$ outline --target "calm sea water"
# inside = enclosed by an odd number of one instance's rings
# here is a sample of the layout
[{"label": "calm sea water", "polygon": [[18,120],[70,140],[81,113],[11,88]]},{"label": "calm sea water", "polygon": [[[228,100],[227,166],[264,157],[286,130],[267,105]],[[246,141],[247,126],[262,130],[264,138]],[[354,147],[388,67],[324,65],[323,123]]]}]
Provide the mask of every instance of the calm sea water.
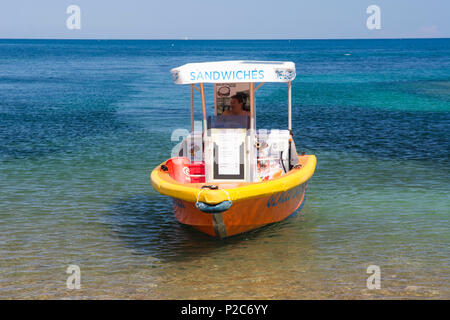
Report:
[{"label": "calm sea water", "polygon": [[[429,40],[251,41],[36,41],[0,40],[0,298],[109,298],[172,299],[205,298],[297,299],[450,298],[450,195],[450,39]],[[317,155],[317,171],[310,181],[305,205],[301,213],[280,223],[226,240],[214,240],[176,222],[170,200],[152,190],[149,178],[151,169],[168,158],[174,144],[170,137],[175,128],[189,128],[189,87],[173,85],[169,70],[184,63],[234,59],[295,61],[298,75],[293,85],[293,127],[298,150]],[[257,93],[257,120],[259,128],[287,128],[287,86],[266,84]],[[66,288],[67,267],[74,264],[81,268],[81,290],[70,290]],[[368,265],[378,265],[381,270],[381,290],[368,290],[366,285]],[[198,120],[202,109],[196,104]]]}]

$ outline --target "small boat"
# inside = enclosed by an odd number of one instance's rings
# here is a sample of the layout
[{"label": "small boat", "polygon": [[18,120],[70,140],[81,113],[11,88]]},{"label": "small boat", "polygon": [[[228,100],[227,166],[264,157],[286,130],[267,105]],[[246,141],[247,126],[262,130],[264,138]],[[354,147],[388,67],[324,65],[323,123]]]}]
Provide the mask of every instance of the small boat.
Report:
[{"label": "small boat", "polygon": [[[316,167],[316,157],[312,155],[298,155],[292,135],[291,100],[291,85],[296,75],[294,62],[262,61],[222,61],[217,62],[191,63],[172,69],[171,73],[175,84],[189,84],[191,91],[191,131],[173,153],[171,158],[157,166],[152,172],[150,177],[152,185],[156,191],[173,199],[173,209],[177,220],[213,237],[224,238],[240,234],[284,219],[299,211],[304,203],[307,184]],[[256,129],[256,92],[267,82],[287,83],[288,101],[288,130],[269,129]],[[205,88],[204,84],[212,85],[214,97],[214,114],[207,115]],[[194,123],[194,91],[199,91],[202,108],[202,122]]]}]

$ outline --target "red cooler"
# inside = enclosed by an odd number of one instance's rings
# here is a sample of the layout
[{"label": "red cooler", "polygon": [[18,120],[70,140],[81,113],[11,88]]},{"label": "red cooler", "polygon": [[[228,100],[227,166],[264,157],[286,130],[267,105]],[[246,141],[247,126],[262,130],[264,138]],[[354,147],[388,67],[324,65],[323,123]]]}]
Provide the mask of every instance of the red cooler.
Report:
[{"label": "red cooler", "polygon": [[205,181],[205,163],[203,162],[192,162],[189,166],[190,178],[190,182],[193,183],[204,183]]},{"label": "red cooler", "polygon": [[178,182],[183,183],[189,183],[191,182],[189,170],[189,165],[190,161],[188,158],[184,157],[175,157],[166,161],[166,165],[168,168],[170,178],[171,177]]}]

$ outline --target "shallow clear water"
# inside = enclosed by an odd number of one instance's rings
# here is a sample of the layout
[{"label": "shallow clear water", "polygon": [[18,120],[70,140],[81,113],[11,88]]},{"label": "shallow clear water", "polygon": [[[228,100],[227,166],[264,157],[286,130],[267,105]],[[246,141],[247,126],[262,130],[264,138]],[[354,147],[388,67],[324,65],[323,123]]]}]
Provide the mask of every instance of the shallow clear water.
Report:
[{"label": "shallow clear water", "polygon": [[[137,298],[141,299],[234,298],[270,299],[337,298],[450,298],[450,237],[449,226],[450,204],[450,39],[430,40],[274,41],[48,41],[0,40],[0,298]],[[298,73],[293,88],[293,124],[297,149],[318,156],[317,170],[308,187],[305,206],[299,214],[280,223],[226,240],[214,240],[176,222],[169,199],[156,193],[148,180],[151,169],[170,156],[172,130],[189,126],[189,87],[173,85],[169,70],[184,63],[233,59],[272,60],[293,60]],[[266,84],[257,93],[257,125],[262,128],[285,128],[287,124],[287,86]],[[68,290],[66,269],[71,263],[81,267],[81,290]],[[378,265],[381,270],[381,290],[368,290],[366,285],[368,265]],[[197,103],[196,114],[200,120],[201,108]]]}]

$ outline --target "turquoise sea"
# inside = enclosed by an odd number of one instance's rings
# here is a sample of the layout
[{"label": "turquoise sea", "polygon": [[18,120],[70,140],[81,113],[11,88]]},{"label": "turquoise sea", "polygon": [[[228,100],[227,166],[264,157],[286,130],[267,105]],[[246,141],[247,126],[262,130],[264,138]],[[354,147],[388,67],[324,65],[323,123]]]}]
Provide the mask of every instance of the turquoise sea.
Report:
[{"label": "turquoise sea", "polygon": [[[153,41],[0,40],[0,298],[41,299],[359,299],[450,298],[450,39],[401,40]],[[168,158],[177,141],[170,141],[174,129],[189,128],[189,87],[173,85],[169,70],[187,62],[234,60],[284,60],[296,62],[297,76],[293,84],[293,129],[298,151],[317,155],[318,162],[315,174],[309,183],[304,207],[300,213],[282,222],[226,240],[214,240],[188,227],[178,224],[173,214],[171,201],[152,190],[149,177],[152,168]],[[267,84],[257,91],[257,123],[259,128],[287,128],[287,85]],[[81,289],[69,290],[66,285],[68,265],[79,265],[81,272]],[[369,265],[380,266],[382,288],[370,290],[366,285]],[[200,121],[201,107],[196,104],[196,117]],[[209,92],[207,104],[211,113],[212,96]]]}]

